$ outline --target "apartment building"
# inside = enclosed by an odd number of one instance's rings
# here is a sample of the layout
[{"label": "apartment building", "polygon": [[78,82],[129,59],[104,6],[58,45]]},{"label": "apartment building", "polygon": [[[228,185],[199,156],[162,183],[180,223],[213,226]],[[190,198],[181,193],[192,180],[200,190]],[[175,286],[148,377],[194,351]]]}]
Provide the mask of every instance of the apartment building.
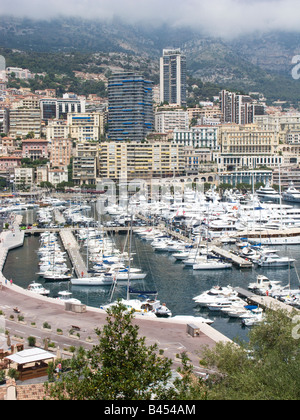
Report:
[{"label": "apartment building", "polygon": [[9,110],[9,135],[14,138],[19,137],[23,138],[27,136],[28,133],[34,133],[35,138],[39,138],[41,134],[41,119],[40,110],[37,108],[21,108],[17,109],[13,109]]},{"label": "apartment building", "polygon": [[42,159],[48,159],[48,141],[43,139],[29,139],[27,140],[23,140],[22,143],[22,154],[23,158],[29,158],[33,160]]},{"label": "apartment building", "polygon": [[96,180],[98,175],[99,169],[99,148],[98,143],[78,143],[76,146],[76,150],[72,165],[73,173],[73,181],[77,184],[96,184]]},{"label": "apartment building", "polygon": [[58,119],[60,120],[55,119],[55,120],[48,121],[48,125],[46,127],[46,137],[48,141],[55,139],[67,138],[69,135],[69,127],[66,120],[64,120]]},{"label": "apartment building", "polygon": [[9,116],[8,109],[4,108],[2,109],[0,109],[0,134],[3,133],[8,133],[9,125]]},{"label": "apartment building", "polygon": [[174,131],[175,129],[180,130],[188,130],[189,126],[189,122],[188,113],[182,109],[162,110],[158,109],[155,113],[155,131],[161,133],[166,133],[170,131]]},{"label": "apartment building", "polygon": [[53,138],[48,145],[49,156],[51,167],[64,167],[70,165],[70,160],[72,156],[72,147],[73,141],[69,138]]},{"label": "apartment building", "polygon": [[219,124],[221,122],[222,114],[219,106],[212,105],[214,106],[209,106],[192,108],[188,108],[187,110],[189,118],[189,120],[190,124],[192,120],[200,120],[202,125],[204,121],[208,120],[215,124]]},{"label": "apartment building", "polygon": [[180,106],[186,106],[186,92],[187,88],[186,81],[186,58],[181,52],[180,48],[163,49],[163,55],[160,59],[160,102],[166,102],[170,104],[176,104]]},{"label": "apartment building", "polygon": [[108,86],[108,139],[115,141],[124,141],[128,140],[135,141],[142,141],[146,138],[147,134],[154,130],[153,94],[153,82],[145,80],[141,75],[131,72],[124,72],[112,75],[109,79]]},{"label": "apartment building", "polygon": [[132,179],[139,178],[146,179],[166,177],[177,175],[182,175],[184,172],[184,161],[183,150],[177,145],[166,142],[129,142],[117,143],[105,142],[100,144],[100,152],[99,156],[100,166],[100,177],[114,180],[125,179]]},{"label": "apartment building", "polygon": [[41,119],[45,121],[56,119],[67,119],[68,113],[84,113],[86,104],[85,100],[79,99],[75,97],[70,98],[46,98],[40,99],[40,105]]},{"label": "apartment building", "polygon": [[208,148],[211,150],[218,150],[219,148],[218,144],[219,128],[218,126],[195,126],[187,130],[179,130],[175,129],[173,135],[173,143],[183,146],[191,146],[196,149],[197,148]]},{"label": "apartment building", "polygon": [[21,166],[21,157],[13,156],[0,156],[0,172],[2,175],[6,175],[12,171],[14,171],[14,169]]},{"label": "apartment building", "polygon": [[67,115],[67,119],[68,133],[71,138],[76,140],[80,142],[95,141],[100,141],[100,137],[104,135],[104,123],[105,119],[104,117],[104,113],[96,112],[90,113],[70,113]]},{"label": "apartment building", "polygon": [[248,95],[240,95],[233,92],[222,90],[219,96],[221,111],[221,119],[223,123],[227,123],[246,124],[253,123],[255,115],[264,115],[265,111],[265,105],[254,100]]},{"label": "apartment building", "polygon": [[52,185],[56,186],[59,184],[63,182],[68,182],[68,171],[65,169],[50,169],[48,173],[48,180]]},{"label": "apartment building", "polygon": [[19,168],[15,168],[15,175],[14,182],[16,186],[23,186],[30,187],[34,184],[35,180],[35,173],[34,168],[29,168],[21,167]]}]

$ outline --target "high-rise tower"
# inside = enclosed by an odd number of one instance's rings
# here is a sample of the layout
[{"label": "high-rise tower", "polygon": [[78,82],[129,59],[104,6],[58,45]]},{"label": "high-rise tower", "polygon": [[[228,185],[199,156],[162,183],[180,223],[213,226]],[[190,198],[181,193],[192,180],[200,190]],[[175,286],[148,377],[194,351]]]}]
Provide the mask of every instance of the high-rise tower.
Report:
[{"label": "high-rise tower", "polygon": [[167,102],[170,104],[176,104],[180,106],[186,106],[186,57],[182,55],[180,49],[163,49],[163,57],[160,58],[160,102]]},{"label": "high-rise tower", "polygon": [[144,140],[147,134],[154,130],[153,94],[153,82],[145,80],[141,75],[131,72],[125,72],[112,75],[109,79],[108,86],[108,139],[115,141],[123,141],[125,140],[140,141]]}]

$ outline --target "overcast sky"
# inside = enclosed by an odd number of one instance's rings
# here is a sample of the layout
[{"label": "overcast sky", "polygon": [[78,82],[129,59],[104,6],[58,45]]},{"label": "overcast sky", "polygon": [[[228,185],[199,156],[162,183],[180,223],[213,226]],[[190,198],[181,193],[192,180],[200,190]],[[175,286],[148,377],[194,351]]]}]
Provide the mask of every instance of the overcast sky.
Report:
[{"label": "overcast sky", "polygon": [[0,15],[9,15],[48,19],[59,16],[77,16],[88,18],[110,19],[117,16],[130,23],[136,23],[147,22],[160,24],[165,22],[177,26],[188,26],[194,29],[199,29],[211,35],[230,37],[257,31],[284,30],[293,31],[300,31],[300,0],[25,0],[0,0]]}]

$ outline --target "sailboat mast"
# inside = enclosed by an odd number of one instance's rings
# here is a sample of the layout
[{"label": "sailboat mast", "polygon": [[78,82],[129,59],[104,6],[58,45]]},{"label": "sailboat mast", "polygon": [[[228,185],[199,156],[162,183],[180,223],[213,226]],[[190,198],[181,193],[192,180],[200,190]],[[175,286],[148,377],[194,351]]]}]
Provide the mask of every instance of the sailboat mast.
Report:
[{"label": "sailboat mast", "polygon": [[133,220],[133,216],[131,215],[130,229],[129,244],[129,257],[128,274],[127,291],[127,300],[131,299],[130,298],[129,288],[130,286],[130,280],[131,262],[131,256],[132,238],[132,234],[133,226],[132,228]]}]

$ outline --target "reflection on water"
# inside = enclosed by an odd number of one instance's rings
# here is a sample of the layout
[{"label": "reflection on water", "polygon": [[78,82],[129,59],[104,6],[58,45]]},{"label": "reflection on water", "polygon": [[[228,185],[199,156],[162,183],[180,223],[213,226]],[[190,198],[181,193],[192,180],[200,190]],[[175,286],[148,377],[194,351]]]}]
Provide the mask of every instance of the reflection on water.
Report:
[{"label": "reflection on water", "polygon": [[[143,272],[147,272],[147,277],[143,280],[135,281],[132,285],[140,290],[157,290],[159,299],[167,304],[174,315],[200,315],[214,320],[213,327],[232,339],[238,336],[246,340],[248,330],[241,327],[240,321],[236,319],[232,320],[222,314],[203,309],[196,308],[192,298],[215,285],[247,288],[249,283],[255,281],[257,274],[264,274],[272,280],[280,280],[284,285],[288,283],[289,277],[287,269],[271,269],[257,268],[242,270],[234,268],[230,270],[210,271],[195,271],[191,268],[186,268],[182,263],[178,262],[168,253],[154,252],[150,244],[133,235],[132,251],[134,260],[132,265],[141,268]],[[33,281],[41,282],[51,293],[51,297],[56,296],[60,290],[70,290],[75,298],[80,299],[85,305],[98,307],[109,302],[110,296],[110,286],[96,287],[72,286],[69,282],[46,282],[36,274],[38,270],[38,260],[37,250],[39,246],[39,238],[33,236],[25,238],[24,246],[9,253],[4,269],[4,274],[8,279],[12,278],[15,283],[25,288]],[[300,287],[296,269],[300,270],[299,246],[278,246],[279,255],[287,255],[297,260],[295,269],[290,269],[290,279],[292,288]],[[113,299],[126,296],[126,282],[117,285]],[[125,235],[115,235],[114,239],[118,248],[122,249],[126,239]]]}]

